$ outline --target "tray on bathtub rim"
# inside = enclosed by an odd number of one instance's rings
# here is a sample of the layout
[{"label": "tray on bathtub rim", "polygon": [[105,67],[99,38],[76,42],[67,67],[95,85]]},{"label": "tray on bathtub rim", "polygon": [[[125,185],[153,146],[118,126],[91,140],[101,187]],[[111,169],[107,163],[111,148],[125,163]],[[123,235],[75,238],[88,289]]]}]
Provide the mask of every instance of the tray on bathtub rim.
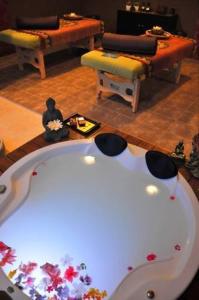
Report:
[{"label": "tray on bathtub rim", "polygon": [[[94,132],[101,127],[101,123],[93,120],[82,115],[77,113],[76,113],[72,115],[65,120],[64,119],[64,124],[66,125],[73,130],[87,137],[88,136]],[[70,119],[73,118],[80,118],[78,117],[83,117],[85,119],[86,123],[86,125],[85,126],[71,125],[70,123]]]}]

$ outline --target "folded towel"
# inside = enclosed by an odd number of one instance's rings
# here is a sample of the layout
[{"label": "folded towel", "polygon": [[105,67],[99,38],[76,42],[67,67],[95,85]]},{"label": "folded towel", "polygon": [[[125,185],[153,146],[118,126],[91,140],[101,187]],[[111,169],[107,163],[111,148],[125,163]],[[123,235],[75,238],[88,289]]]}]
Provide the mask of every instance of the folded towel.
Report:
[{"label": "folded towel", "polygon": [[59,20],[58,16],[48,16],[46,17],[17,17],[16,20],[16,28],[19,29],[58,29],[59,27]]},{"label": "folded towel", "polygon": [[104,33],[102,41],[102,46],[104,50],[110,50],[123,52],[140,54],[153,55],[156,53],[157,47],[157,38],[153,37],[144,36],[140,36],[124,35],[109,33]]}]

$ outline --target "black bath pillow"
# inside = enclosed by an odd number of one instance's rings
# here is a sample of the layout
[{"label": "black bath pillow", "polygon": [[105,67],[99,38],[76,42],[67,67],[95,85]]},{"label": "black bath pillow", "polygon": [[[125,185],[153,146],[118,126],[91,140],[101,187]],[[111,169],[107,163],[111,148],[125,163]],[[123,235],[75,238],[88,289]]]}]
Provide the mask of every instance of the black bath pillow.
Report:
[{"label": "black bath pillow", "polygon": [[153,55],[156,53],[157,47],[157,39],[154,37],[140,36],[126,35],[110,33],[104,33],[102,41],[102,46],[104,50],[109,50],[125,52],[133,54],[138,54]]},{"label": "black bath pillow", "polygon": [[121,153],[126,149],[127,145],[127,141],[120,136],[112,133],[104,133],[97,135],[95,138],[95,143],[99,149],[102,153],[108,156],[115,156]]},{"label": "black bath pillow", "polygon": [[175,164],[171,158],[167,155],[163,153],[158,151],[150,150],[145,155],[146,163],[149,170],[152,175],[158,178],[163,179],[168,179],[173,177],[177,175],[178,171],[178,170]]},{"label": "black bath pillow", "polygon": [[47,16],[45,17],[17,17],[16,20],[16,28],[19,29],[58,29],[59,27],[59,20],[58,16]]}]

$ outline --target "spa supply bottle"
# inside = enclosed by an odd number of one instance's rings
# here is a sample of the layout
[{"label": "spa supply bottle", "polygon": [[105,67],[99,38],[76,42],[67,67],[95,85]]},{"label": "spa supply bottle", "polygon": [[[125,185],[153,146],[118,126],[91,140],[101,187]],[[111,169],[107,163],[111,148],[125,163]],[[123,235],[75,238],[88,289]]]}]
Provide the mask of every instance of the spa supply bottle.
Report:
[{"label": "spa supply bottle", "polygon": [[126,3],[125,7],[126,11],[131,11],[132,5],[132,1],[131,0],[127,0]]},{"label": "spa supply bottle", "polygon": [[147,12],[150,12],[151,10],[151,6],[149,2],[148,2],[145,8],[146,13]]},{"label": "spa supply bottle", "polygon": [[146,7],[145,2],[142,2],[141,7],[141,11],[144,12],[145,12]]},{"label": "spa supply bottle", "polygon": [[140,5],[139,1],[135,1],[133,7],[134,5],[134,11],[137,12],[140,10]]}]

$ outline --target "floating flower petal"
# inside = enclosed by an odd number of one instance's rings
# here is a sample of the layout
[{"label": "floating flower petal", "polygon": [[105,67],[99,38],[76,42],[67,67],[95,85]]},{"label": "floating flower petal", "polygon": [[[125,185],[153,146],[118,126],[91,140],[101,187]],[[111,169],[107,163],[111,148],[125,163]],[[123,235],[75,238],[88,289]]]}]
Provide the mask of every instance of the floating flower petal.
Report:
[{"label": "floating flower petal", "polygon": [[155,255],[157,254],[151,253],[148,255],[147,254],[147,259],[148,261],[152,261],[156,259],[157,256]]},{"label": "floating flower petal", "polygon": [[6,244],[1,241],[0,242],[0,253],[4,253],[6,251],[10,249],[10,247],[6,245]]},{"label": "floating flower petal", "polygon": [[176,249],[174,250],[180,251],[181,250],[181,246],[178,244],[176,244],[174,248]]},{"label": "floating flower petal", "polygon": [[14,250],[10,248],[4,253],[2,260],[0,262],[0,266],[2,267],[6,265],[7,264],[13,264],[14,261],[15,263],[16,257],[14,254],[15,254],[15,250]]},{"label": "floating flower petal", "polygon": [[33,262],[29,262],[28,264],[21,264],[19,268],[19,270],[23,273],[27,275],[32,273],[36,268],[37,267],[37,263]]},{"label": "floating flower petal", "polygon": [[69,268],[67,268],[64,275],[65,279],[69,281],[70,282],[72,282],[74,278],[78,276],[78,272],[75,271],[74,268],[75,267],[69,266]]}]

